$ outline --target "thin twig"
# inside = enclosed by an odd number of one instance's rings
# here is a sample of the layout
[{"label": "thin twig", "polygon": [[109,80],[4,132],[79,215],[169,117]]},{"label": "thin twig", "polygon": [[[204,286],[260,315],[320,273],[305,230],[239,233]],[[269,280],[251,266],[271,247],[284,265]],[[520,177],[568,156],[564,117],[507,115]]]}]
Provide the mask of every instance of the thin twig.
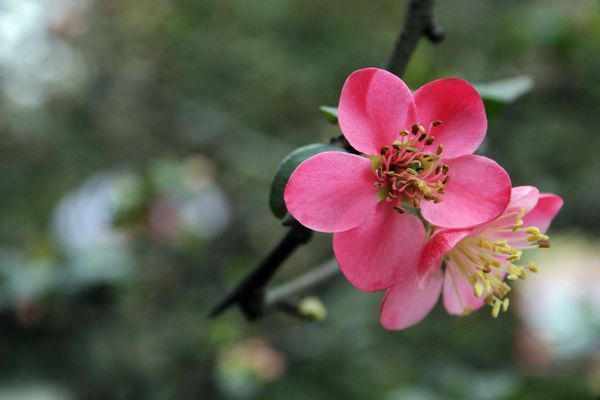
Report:
[{"label": "thin twig", "polygon": [[264,288],[266,284],[271,278],[279,267],[294,251],[299,246],[309,241],[312,236],[312,231],[298,224],[291,227],[286,235],[280,242],[240,283],[209,312],[208,317],[213,318],[220,314],[229,307],[235,303],[239,304],[246,315],[250,319],[254,319],[260,315],[263,301]]},{"label": "thin twig", "polygon": [[433,42],[437,43],[443,40],[443,34],[442,30],[434,25],[432,16],[434,0],[411,0],[408,6],[402,29],[397,38],[387,63],[386,69],[391,72],[399,76],[403,76],[409,63],[411,57],[414,52],[421,37],[425,36]]},{"label": "thin twig", "polygon": [[276,305],[280,302],[297,296],[315,288],[315,287],[324,283],[338,274],[340,270],[335,260],[331,259],[292,281],[286,283],[267,291],[265,298],[265,305],[270,307]]}]

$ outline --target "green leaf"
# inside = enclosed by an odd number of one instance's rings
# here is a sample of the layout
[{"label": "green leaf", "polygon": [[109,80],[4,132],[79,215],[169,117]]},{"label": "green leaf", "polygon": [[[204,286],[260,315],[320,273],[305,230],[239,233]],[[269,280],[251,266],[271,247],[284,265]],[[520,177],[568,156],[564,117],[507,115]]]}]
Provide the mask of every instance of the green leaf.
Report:
[{"label": "green leaf", "polygon": [[488,118],[495,116],[508,104],[515,101],[522,96],[531,90],[534,84],[533,79],[529,76],[521,76],[517,77],[483,84],[475,84],[474,86],[481,96],[484,102]]},{"label": "green leaf", "polygon": [[476,89],[484,99],[489,99],[505,103],[509,103],[514,101],[532,89],[533,85],[533,79],[529,76],[520,76],[518,77],[482,84],[478,84],[474,85]]},{"label": "green leaf", "polygon": [[334,124],[337,124],[338,120],[338,111],[337,107],[325,106],[320,106],[319,109],[323,114],[328,121]]},{"label": "green leaf", "polygon": [[272,213],[279,219],[286,217],[287,209],[284,200],[283,195],[285,187],[290,176],[300,163],[313,155],[326,151],[344,151],[343,149],[329,144],[311,144],[299,148],[290,153],[283,159],[278,168],[271,187],[270,198],[270,206]]}]

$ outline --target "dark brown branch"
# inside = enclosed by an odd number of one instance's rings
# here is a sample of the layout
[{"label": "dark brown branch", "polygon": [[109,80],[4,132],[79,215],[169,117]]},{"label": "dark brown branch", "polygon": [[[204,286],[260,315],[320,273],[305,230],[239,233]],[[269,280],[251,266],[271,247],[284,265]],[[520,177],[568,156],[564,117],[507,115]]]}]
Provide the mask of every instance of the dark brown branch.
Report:
[{"label": "dark brown branch", "polygon": [[246,316],[250,319],[254,319],[259,316],[263,304],[264,288],[282,263],[292,254],[297,247],[309,241],[312,236],[312,231],[302,226],[296,224],[291,227],[286,235],[280,242],[240,283],[209,312],[208,317],[213,318],[217,316],[229,307],[236,303],[240,305]]},{"label": "dark brown branch", "polygon": [[411,57],[414,52],[421,37],[425,36],[433,42],[438,43],[443,40],[443,34],[442,30],[434,25],[432,13],[434,0],[410,0],[405,17],[402,30],[397,38],[386,66],[387,70],[399,76],[403,76],[409,63]]}]

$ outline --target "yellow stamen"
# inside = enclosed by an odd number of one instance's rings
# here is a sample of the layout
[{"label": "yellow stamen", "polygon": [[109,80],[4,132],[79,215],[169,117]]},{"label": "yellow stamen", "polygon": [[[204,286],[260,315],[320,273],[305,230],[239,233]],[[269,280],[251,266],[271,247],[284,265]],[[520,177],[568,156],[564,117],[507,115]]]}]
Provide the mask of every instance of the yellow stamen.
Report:
[{"label": "yellow stamen", "polygon": [[499,317],[498,316],[502,305],[502,301],[495,301],[494,306],[493,304],[492,315],[495,318]]},{"label": "yellow stamen", "polygon": [[538,272],[538,268],[535,262],[531,261],[528,265],[528,268],[531,272],[536,273]]},{"label": "yellow stamen", "polygon": [[508,310],[510,302],[509,298],[505,298],[502,302],[502,309],[505,313]]},{"label": "yellow stamen", "polygon": [[471,306],[467,306],[461,313],[459,316],[466,316],[468,315],[473,311]]},{"label": "yellow stamen", "polygon": [[484,288],[479,282],[474,285],[474,293],[477,298],[482,298]]},{"label": "yellow stamen", "polygon": [[[549,237],[542,233],[538,227],[530,226],[520,230],[526,210],[522,209],[517,212],[508,215],[516,215],[516,220],[508,220],[505,225],[497,224],[473,237],[468,236],[460,241],[446,257],[446,258],[462,277],[468,281],[472,288],[474,296],[484,300],[492,309],[492,316],[497,318],[501,311],[507,311],[510,301],[507,297],[511,290],[510,282],[527,278],[527,270],[533,273],[538,272],[538,268],[534,261],[524,264],[519,263],[524,249],[528,249],[536,245],[540,247],[549,247]],[[517,225],[516,232],[523,232],[509,237],[503,236]],[[513,243],[517,243],[519,248],[513,247]],[[527,239],[529,244],[525,244],[523,239]]]}]

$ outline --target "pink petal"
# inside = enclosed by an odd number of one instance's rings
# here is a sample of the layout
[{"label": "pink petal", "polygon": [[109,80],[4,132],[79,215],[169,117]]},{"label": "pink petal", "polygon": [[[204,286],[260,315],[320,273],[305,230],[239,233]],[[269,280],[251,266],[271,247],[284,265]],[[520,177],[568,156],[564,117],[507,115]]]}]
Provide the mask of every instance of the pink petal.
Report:
[{"label": "pink petal", "polygon": [[433,275],[440,270],[444,255],[454,248],[462,239],[469,235],[472,229],[454,230],[443,229],[438,231],[426,242],[420,261],[418,271],[420,278],[419,284],[421,288],[427,285]]},{"label": "pink petal", "polygon": [[508,205],[511,194],[511,181],[505,170],[492,160],[485,157],[474,155],[467,155],[461,157],[445,161],[449,168],[450,179],[445,188],[446,192],[441,202],[436,204],[431,201],[422,201],[421,206],[422,216],[431,224],[441,227],[457,229],[470,227],[490,221],[502,214]]},{"label": "pink petal", "polygon": [[483,299],[477,298],[473,292],[473,288],[463,275],[459,271],[457,266],[452,262],[447,262],[446,267],[443,290],[443,295],[444,305],[448,313],[454,315],[460,315],[466,312],[474,311],[480,308],[485,304]]},{"label": "pink petal", "polygon": [[542,193],[539,197],[538,203],[532,211],[525,215],[523,219],[523,227],[535,226],[545,233],[550,224],[561,208],[564,202],[560,197],[554,194],[546,193]]},{"label": "pink petal", "polygon": [[401,137],[397,134],[404,129],[409,130],[416,121],[416,114],[411,92],[402,80],[391,73],[384,70],[373,68],[366,68],[354,72],[347,78],[341,93],[338,111],[339,125],[345,137],[354,148],[366,154],[378,154],[384,145],[390,145]]},{"label": "pink petal", "polygon": [[[538,189],[532,186],[520,186],[512,188],[510,201],[505,213],[518,211],[524,208],[526,213],[533,209],[538,202],[539,194]],[[521,237],[525,239],[524,233],[521,231],[517,233],[511,233],[507,232],[499,233],[493,231],[495,227],[506,225],[508,221],[501,216],[500,218],[481,225],[473,230],[472,235],[475,236],[487,230],[489,234],[499,239],[510,239],[514,241]],[[527,242],[517,241],[512,243],[516,245],[526,246]],[[514,217],[512,219],[514,222]]]},{"label": "pink petal", "polygon": [[526,213],[533,209],[536,205],[538,201],[539,195],[539,190],[532,186],[520,186],[518,187],[513,187],[511,193],[511,198],[507,209],[514,210],[523,209],[524,207]]},{"label": "pink petal", "polygon": [[352,284],[363,291],[377,291],[390,287],[398,282],[411,276],[415,276],[417,265],[425,239],[425,230],[420,220],[410,213],[398,214],[389,203],[382,201],[370,218],[354,229],[334,234],[333,241],[333,247],[336,259],[343,273]]},{"label": "pink petal", "polygon": [[438,271],[424,288],[420,288],[414,279],[408,279],[388,289],[381,305],[380,310],[380,320],[385,329],[396,330],[405,329],[418,323],[429,313],[436,303],[439,297],[441,291],[443,280],[443,275],[441,271]]},{"label": "pink petal", "polygon": [[430,123],[437,120],[442,121],[441,125],[432,129],[432,133],[438,143],[442,143],[444,147],[443,154],[444,158],[452,158],[471,153],[477,149],[485,137],[487,126],[487,121],[483,101],[477,91],[466,81],[456,78],[435,80],[415,91],[414,98],[420,123],[428,128]]},{"label": "pink petal", "polygon": [[373,211],[377,203],[377,194],[373,184],[375,179],[371,167],[371,161],[363,157],[341,152],[324,152],[311,157],[300,164],[290,177],[284,192],[284,198],[287,208],[291,215],[303,225],[316,231],[327,232],[338,232],[354,228],[366,219]]}]

